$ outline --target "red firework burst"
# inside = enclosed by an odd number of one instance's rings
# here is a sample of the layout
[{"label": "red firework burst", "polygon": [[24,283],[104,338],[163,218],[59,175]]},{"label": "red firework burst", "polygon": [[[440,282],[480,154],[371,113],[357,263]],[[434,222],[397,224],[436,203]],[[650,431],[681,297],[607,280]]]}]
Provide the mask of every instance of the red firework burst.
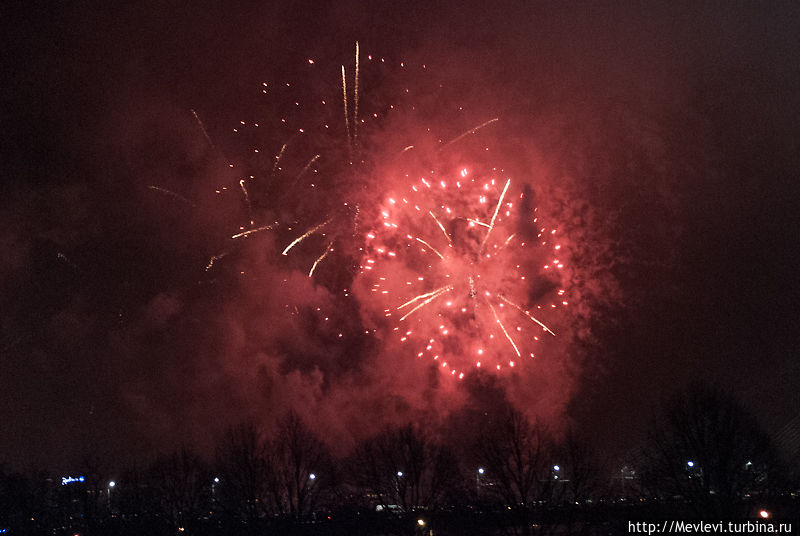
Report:
[{"label": "red firework burst", "polygon": [[444,176],[431,175],[410,180],[407,190],[390,192],[383,199],[377,223],[366,236],[367,246],[361,269],[364,285],[379,305],[402,343],[410,346],[409,353],[436,361],[444,372],[460,379],[470,366],[501,370],[518,366],[523,358],[535,358],[535,345],[542,338],[556,335],[546,323],[553,309],[567,304],[561,282],[561,270],[565,264],[556,228],[544,228],[537,215],[531,186],[518,187],[512,179],[502,176],[502,171],[461,168]]}]

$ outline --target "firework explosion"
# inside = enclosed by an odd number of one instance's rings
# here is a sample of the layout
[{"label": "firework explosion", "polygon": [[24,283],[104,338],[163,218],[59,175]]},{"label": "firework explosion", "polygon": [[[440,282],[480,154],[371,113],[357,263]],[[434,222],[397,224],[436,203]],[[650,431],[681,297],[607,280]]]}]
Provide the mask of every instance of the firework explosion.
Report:
[{"label": "firework explosion", "polygon": [[534,358],[536,345],[542,338],[556,335],[544,321],[553,309],[567,304],[559,273],[565,264],[557,230],[544,227],[537,216],[531,187],[520,189],[497,168],[483,169],[476,165],[438,174],[434,172],[410,181],[408,189],[391,192],[383,200],[377,225],[366,236],[366,254],[361,267],[368,289],[383,305],[382,314],[393,324],[391,328],[416,357],[434,359],[445,373],[460,379],[471,366],[501,370],[518,366],[522,360]]},{"label": "firework explosion", "polygon": [[[546,227],[537,215],[533,188],[505,175],[503,170],[469,158],[467,167],[453,164],[478,136],[497,126],[498,117],[483,122],[449,139],[431,140],[431,129],[419,129],[419,113],[413,115],[412,128],[402,128],[402,148],[395,128],[388,144],[380,136],[390,129],[368,129],[359,114],[359,47],[356,43],[353,74],[341,66],[340,103],[331,107],[329,98],[308,98],[317,104],[303,109],[289,82],[276,84],[304,112],[289,120],[280,108],[280,125],[288,137],[269,159],[262,156],[264,141],[254,134],[263,132],[264,121],[241,121],[232,131],[238,135],[246,134],[251,159],[243,165],[230,163],[236,182],[217,188],[216,194],[238,193],[246,222],[226,239],[232,244],[209,258],[204,269],[209,272],[247,240],[268,232],[275,240],[278,258],[296,257],[291,267],[315,278],[327,264],[335,267],[320,283],[344,299],[353,298],[352,288],[371,316],[382,316],[381,322],[366,321],[359,331],[366,335],[390,331],[417,358],[431,358],[444,373],[461,380],[472,366],[497,371],[522,366],[524,360],[535,358],[541,340],[555,336],[552,310],[567,304],[561,276],[565,263],[557,229]],[[395,190],[366,193],[376,169],[404,178],[380,182],[395,185]],[[380,205],[377,223],[366,233],[359,226],[375,220],[359,213],[360,204]],[[217,150],[197,112],[192,112],[207,141]],[[391,104],[375,107],[395,116],[400,107]],[[435,162],[427,174],[418,173],[422,162]],[[183,197],[155,186],[151,188],[187,202]],[[287,302],[283,307],[292,315],[301,313]],[[272,86],[264,81],[261,91],[268,95]],[[368,110],[367,118],[380,119],[381,115]],[[327,323],[330,314],[316,310]]]}]

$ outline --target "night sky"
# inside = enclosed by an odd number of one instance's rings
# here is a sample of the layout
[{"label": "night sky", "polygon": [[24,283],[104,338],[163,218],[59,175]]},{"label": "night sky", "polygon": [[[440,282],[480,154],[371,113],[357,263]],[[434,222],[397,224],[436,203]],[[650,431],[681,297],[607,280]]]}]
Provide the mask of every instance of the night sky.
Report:
[{"label": "night sky", "polygon": [[[796,2],[672,7],[663,2],[578,4],[517,2],[387,3],[206,2],[195,8],[176,2],[139,2],[125,7],[79,2],[4,8],[2,40],[2,195],[0,199],[0,464],[69,469],[90,453],[121,461],[144,460],[183,443],[210,454],[214,439],[228,425],[254,420],[269,429],[285,410],[293,408],[341,451],[387,425],[413,420],[442,425],[465,408],[483,408],[498,389],[516,406],[560,432],[570,425],[591,434],[604,452],[623,456],[635,446],[655,405],[675,390],[698,378],[736,392],[770,432],[777,432],[800,408],[798,351],[800,103],[800,10]],[[504,372],[473,371],[459,383],[399,345],[357,271],[364,232],[378,219],[371,209],[403,181],[397,151],[412,143],[418,167],[499,166],[535,194],[541,217],[564,230],[568,308],[552,317],[559,336],[542,344],[536,360]],[[358,166],[341,165],[346,146],[339,75],[343,63],[352,77],[354,41],[361,46],[363,124]],[[313,154],[321,153],[315,185],[268,176],[275,155],[288,139],[285,176],[291,178]],[[289,257],[280,254],[286,244],[326,216],[333,218],[328,231]],[[279,227],[236,242],[229,237],[252,220],[263,225],[279,220]],[[313,279],[306,273],[330,237],[341,245]],[[438,145],[495,116],[500,119],[444,152]],[[254,180],[252,206],[244,204],[238,181],[253,174]],[[298,124],[316,132],[326,123],[326,135],[296,134]],[[207,271],[210,257],[227,252]]]}]

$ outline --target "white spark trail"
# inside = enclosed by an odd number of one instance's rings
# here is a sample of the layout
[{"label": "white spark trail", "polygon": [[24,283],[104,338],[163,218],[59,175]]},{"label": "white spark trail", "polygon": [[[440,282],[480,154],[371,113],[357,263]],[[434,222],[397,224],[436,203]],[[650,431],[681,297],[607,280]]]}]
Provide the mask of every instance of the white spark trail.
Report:
[{"label": "white spark trail", "polygon": [[553,331],[540,321],[534,317],[526,310],[525,310],[519,305],[509,300],[502,295],[498,295],[498,298],[508,304],[514,307],[531,320],[543,328],[547,332],[554,336],[556,335]]},{"label": "white spark trail", "polygon": [[235,234],[230,237],[233,239],[237,239],[243,237],[249,236],[249,235],[267,230],[273,229],[275,226],[275,224],[269,224],[271,225],[264,226],[254,229],[252,229]]},{"label": "white spark trail", "polygon": [[321,262],[325,259],[332,250],[333,242],[330,242],[326,247],[324,252],[316,259],[311,268],[308,274],[308,277],[312,277],[314,272],[320,262]]},{"label": "white spark trail", "polygon": [[196,205],[183,196],[177,193],[167,189],[155,185],[151,185],[147,187],[149,189],[163,193],[191,206],[196,208]]},{"label": "white spark trail", "polygon": [[355,46],[355,65],[354,88],[354,113],[353,136],[354,142],[357,138],[358,122],[359,94],[359,45],[357,40]]},{"label": "white spark trail", "polygon": [[[453,285],[449,285],[426,294],[429,297],[419,304],[412,309],[402,317],[398,320],[402,321],[419,309],[428,304],[435,299],[444,294],[450,291],[454,288]],[[398,308],[399,309],[418,299],[422,297],[418,297],[413,300],[409,302]]]},{"label": "white spark trail", "polygon": [[452,240],[444,227],[435,214],[431,211],[429,211],[429,214],[434,220],[443,233],[450,244],[452,244]]},{"label": "white spark trail", "polygon": [[288,144],[284,143],[281,148],[277,157],[274,163],[272,171],[273,175],[275,173],[283,156],[286,149],[287,145]]},{"label": "white spark trail", "polygon": [[288,252],[296,245],[322,228],[329,223],[332,219],[329,219],[324,222],[314,227],[302,235],[297,238],[288,245],[282,253],[283,256],[288,255]]},{"label": "white spark trail", "polygon": [[513,348],[518,357],[521,357],[519,350],[503,324],[496,311],[493,305],[486,298],[486,302],[494,316],[497,323],[500,327],[505,336],[508,340]]},{"label": "white spark trail", "polygon": [[502,203],[511,181],[511,179],[508,179],[501,194],[494,212],[489,225],[489,228],[481,244],[480,252],[483,253],[486,243],[494,227],[495,222]]},{"label": "white spark trail", "polygon": [[469,135],[473,134],[479,130],[495,122],[499,121],[499,118],[493,118],[461,134],[448,142],[439,149],[440,151],[449,146],[457,142],[463,138]]},{"label": "white spark trail", "polygon": [[417,237],[416,240],[421,243],[428,247],[430,249],[437,255],[442,259],[444,259],[443,255],[434,247],[427,242]]}]

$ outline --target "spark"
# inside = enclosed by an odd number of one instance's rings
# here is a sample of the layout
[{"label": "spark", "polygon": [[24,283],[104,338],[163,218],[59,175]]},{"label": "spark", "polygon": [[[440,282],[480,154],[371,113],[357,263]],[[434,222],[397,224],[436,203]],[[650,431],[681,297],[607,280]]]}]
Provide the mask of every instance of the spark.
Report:
[{"label": "spark", "polygon": [[499,295],[498,298],[508,304],[514,307],[531,320],[543,328],[547,332],[554,336],[556,335],[553,331],[540,321],[531,315],[528,311],[524,309],[519,305],[509,300],[502,295]]},{"label": "spark", "polygon": [[490,228],[490,225],[484,222],[478,221],[480,220],[471,219],[467,219],[468,222],[485,227]]},{"label": "spark", "polygon": [[319,263],[321,263],[328,255],[332,250],[333,242],[330,242],[326,247],[324,252],[316,259],[311,268],[308,274],[308,277],[312,277],[315,270]]},{"label": "spark", "polygon": [[281,148],[278,155],[277,156],[273,166],[272,173],[274,174],[276,171],[283,156],[286,149],[287,145],[288,144],[284,143]]},{"label": "spark", "polygon": [[443,255],[434,247],[427,242],[417,237],[415,239],[426,246],[442,259],[444,259]]},{"label": "spark", "polygon": [[253,224],[252,207],[248,191],[243,178],[239,182],[242,191],[247,205],[248,213],[251,219],[251,224]]},{"label": "spark", "polygon": [[481,129],[495,122],[499,121],[499,118],[493,118],[471,129],[466,131],[455,138],[454,138],[445,144],[439,149],[440,151],[449,146],[459,141],[467,136],[475,133]]},{"label": "spark", "polygon": [[149,189],[163,193],[176,199],[191,206],[196,208],[196,205],[183,196],[177,193],[167,189],[155,185],[151,185],[147,187]]},{"label": "spark", "polygon": [[498,315],[494,307],[488,299],[485,300],[495,318],[497,323],[506,337],[513,348],[518,357],[521,357],[519,350],[511,337],[507,331],[504,325]]},{"label": "spark", "polygon": [[344,116],[345,120],[346,134],[348,142],[348,149],[350,158],[352,159],[352,141],[350,131],[350,126],[348,110],[347,103],[347,98],[346,77],[345,68],[343,64],[341,67],[342,80],[343,100]]},{"label": "spark", "polygon": [[312,157],[295,177],[286,189],[286,191],[290,190],[305,174],[310,168],[321,156],[320,154],[317,154]]},{"label": "spark", "polygon": [[283,256],[288,255],[288,253],[293,247],[325,226],[332,220],[329,219],[324,222],[319,224],[297,238],[288,245],[282,253]]},{"label": "spark", "polygon": [[358,119],[359,97],[359,45],[357,40],[355,43],[355,63],[354,86],[354,114],[353,137],[354,142],[357,138]]},{"label": "spark", "polygon": [[489,228],[481,244],[480,250],[481,254],[485,249],[485,245],[494,227],[497,216],[501,205],[510,184],[511,180],[508,179],[501,194],[494,212],[489,225]]},{"label": "spark", "polygon": [[430,216],[432,217],[445,236],[449,243],[452,244],[452,240],[451,238],[442,224],[438,219],[435,214],[431,211],[429,211]]},{"label": "spark", "polygon": [[236,239],[267,230],[274,229],[276,224],[272,224],[264,226],[254,229],[252,229],[235,234],[231,236],[232,239]]},{"label": "spark", "polygon": [[[404,320],[413,313],[422,307],[428,304],[435,299],[440,296],[450,291],[454,288],[453,285],[448,285],[441,288],[426,294],[426,295],[430,296],[412,309],[402,317],[401,316],[400,321]],[[412,302],[418,300],[423,296],[418,296],[405,304],[399,307],[398,306],[398,310]]]},{"label": "spark", "polygon": [[190,110],[199,126],[205,138],[211,147],[216,150],[216,148],[207,131],[202,121],[197,113],[194,109],[190,109]]},{"label": "spark", "polygon": [[211,256],[205,268],[205,271],[210,271],[211,269],[214,265],[216,261],[221,259],[227,255],[228,255],[228,252],[224,252],[219,254]]},{"label": "spark", "polygon": [[77,270],[78,269],[76,265],[63,253],[62,252],[58,252],[57,254],[57,258],[65,263],[75,270]]}]

